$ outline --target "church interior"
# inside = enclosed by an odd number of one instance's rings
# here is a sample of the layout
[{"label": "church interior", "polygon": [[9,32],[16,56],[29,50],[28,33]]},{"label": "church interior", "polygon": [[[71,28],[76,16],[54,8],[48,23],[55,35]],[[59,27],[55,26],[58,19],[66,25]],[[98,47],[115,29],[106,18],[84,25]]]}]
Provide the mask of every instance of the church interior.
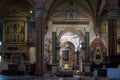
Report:
[{"label": "church interior", "polygon": [[[91,80],[103,80],[105,79],[97,79],[97,77],[101,77],[110,78],[105,80],[109,80],[115,78],[120,78],[120,0],[0,0],[0,75],[32,75],[41,77],[42,76],[49,72],[51,76],[64,77],[72,77],[89,76],[96,79],[90,79]],[[59,79],[54,79],[57,80]]]}]

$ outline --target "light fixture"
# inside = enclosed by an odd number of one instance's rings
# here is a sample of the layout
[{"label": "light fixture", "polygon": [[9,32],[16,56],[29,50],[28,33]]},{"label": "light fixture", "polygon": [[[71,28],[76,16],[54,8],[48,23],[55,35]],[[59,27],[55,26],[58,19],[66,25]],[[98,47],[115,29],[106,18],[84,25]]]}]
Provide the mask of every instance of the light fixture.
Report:
[{"label": "light fixture", "polygon": [[0,40],[0,45],[1,47],[2,43]]},{"label": "light fixture", "polygon": [[31,15],[33,12],[31,9],[30,11]]}]

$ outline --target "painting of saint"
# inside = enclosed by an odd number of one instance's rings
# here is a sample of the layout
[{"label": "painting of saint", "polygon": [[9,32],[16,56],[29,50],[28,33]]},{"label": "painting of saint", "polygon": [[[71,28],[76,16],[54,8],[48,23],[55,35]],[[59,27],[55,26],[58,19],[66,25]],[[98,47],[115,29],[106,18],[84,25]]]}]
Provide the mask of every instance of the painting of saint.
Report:
[{"label": "painting of saint", "polygon": [[62,53],[62,61],[69,61],[69,50],[63,50]]}]

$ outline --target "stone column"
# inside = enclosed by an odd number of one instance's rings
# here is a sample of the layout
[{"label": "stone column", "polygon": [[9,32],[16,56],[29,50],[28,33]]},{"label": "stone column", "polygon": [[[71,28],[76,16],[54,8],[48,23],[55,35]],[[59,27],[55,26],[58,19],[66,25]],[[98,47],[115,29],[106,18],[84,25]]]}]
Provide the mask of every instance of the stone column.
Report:
[{"label": "stone column", "polygon": [[90,60],[89,53],[90,55],[89,50],[89,32],[84,33],[86,34],[86,40],[85,38],[86,42],[86,49],[85,60],[86,58],[85,63],[90,63]]},{"label": "stone column", "polygon": [[108,48],[109,52],[108,50],[110,56],[118,54],[117,53],[117,20],[118,14],[118,10],[112,10],[108,12]]},{"label": "stone column", "polygon": [[52,32],[52,72],[53,74],[56,73],[57,69],[57,59],[56,46],[56,32]]},{"label": "stone column", "polygon": [[44,40],[45,26],[45,11],[44,4],[43,0],[35,0],[36,4],[35,15],[36,29],[37,40],[36,38],[37,42],[36,40],[36,71],[35,72],[36,76],[42,76],[44,73]]},{"label": "stone column", "polygon": [[119,14],[119,10],[117,8],[118,3],[116,2],[119,0],[110,0],[109,2],[109,6],[113,6],[109,8],[108,11],[107,18],[108,16],[108,51],[110,56],[118,54],[117,53],[117,18]]},{"label": "stone column", "polygon": [[[86,43],[85,54],[85,72],[90,72],[90,58],[89,45],[89,32],[86,32],[85,35],[86,35],[85,38]],[[86,73],[85,75],[87,75]]]},{"label": "stone column", "polygon": [[56,64],[57,62],[56,56],[57,58],[56,53],[56,32],[52,32],[52,64]]}]

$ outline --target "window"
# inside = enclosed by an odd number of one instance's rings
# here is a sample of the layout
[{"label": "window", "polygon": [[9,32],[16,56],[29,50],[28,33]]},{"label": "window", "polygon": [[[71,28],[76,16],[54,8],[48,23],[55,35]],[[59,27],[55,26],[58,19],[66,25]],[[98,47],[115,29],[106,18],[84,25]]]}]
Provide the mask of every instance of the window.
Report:
[{"label": "window", "polygon": [[0,54],[0,63],[2,60],[2,56]]}]

